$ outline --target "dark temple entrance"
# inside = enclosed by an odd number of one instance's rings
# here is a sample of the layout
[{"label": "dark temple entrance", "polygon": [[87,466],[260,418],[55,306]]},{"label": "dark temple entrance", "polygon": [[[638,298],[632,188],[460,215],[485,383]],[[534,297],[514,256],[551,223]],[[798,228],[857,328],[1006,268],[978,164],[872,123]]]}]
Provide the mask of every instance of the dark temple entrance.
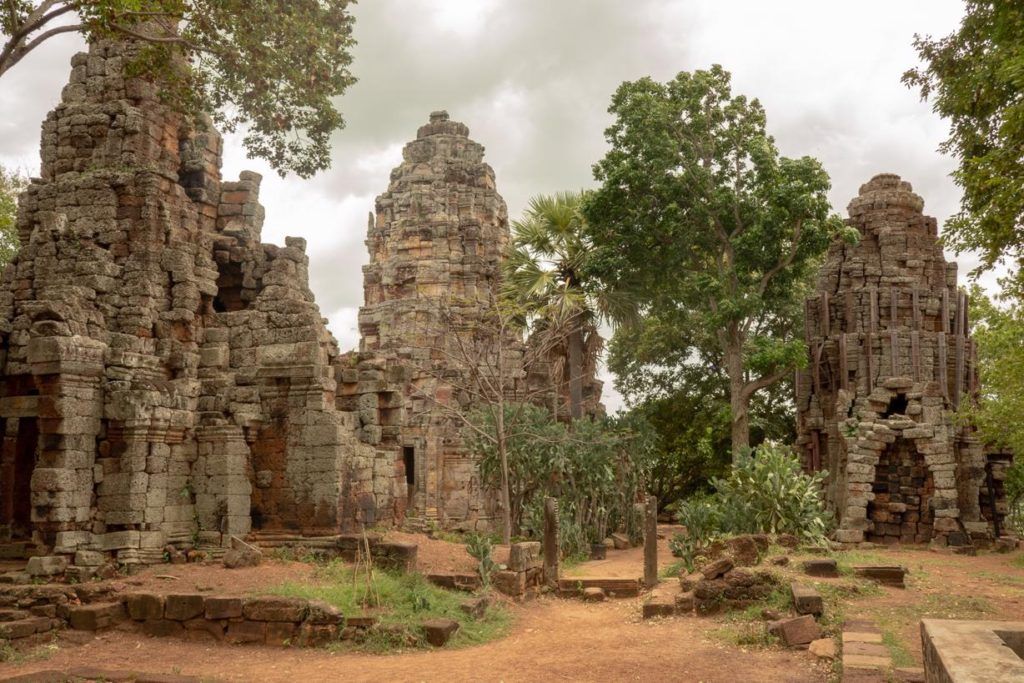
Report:
[{"label": "dark temple entrance", "polygon": [[16,433],[3,438],[2,456],[0,462],[0,524],[8,527],[11,537],[15,539],[26,539],[31,537],[31,478],[36,464],[39,438],[38,421],[33,418],[20,418],[0,422],[17,423]]},{"label": "dark temple entrance", "polygon": [[869,502],[867,509],[870,525],[866,534],[866,540],[884,544],[907,543],[925,543],[931,540],[934,521],[930,503],[934,490],[933,477],[923,458],[912,442],[900,437],[883,451],[876,466],[873,486],[874,500]]}]

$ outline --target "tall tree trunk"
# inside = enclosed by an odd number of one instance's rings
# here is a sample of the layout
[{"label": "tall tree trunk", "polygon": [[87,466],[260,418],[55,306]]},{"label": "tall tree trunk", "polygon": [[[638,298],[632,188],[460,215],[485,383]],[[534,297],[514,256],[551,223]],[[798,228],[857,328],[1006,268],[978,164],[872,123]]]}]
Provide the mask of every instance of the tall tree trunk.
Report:
[{"label": "tall tree trunk", "polygon": [[567,338],[570,404],[570,415],[573,420],[581,419],[583,415],[583,388],[582,383],[584,347],[584,339],[578,316],[572,319],[572,328]]},{"label": "tall tree trunk", "polygon": [[744,390],[746,385],[743,367],[742,343],[732,340],[725,347],[725,359],[729,382],[731,422],[731,438],[732,454],[734,462],[739,453],[749,447],[750,440],[749,429],[749,399]]},{"label": "tall tree trunk", "polygon": [[512,528],[511,501],[509,479],[509,470],[504,417],[504,406],[503,401],[499,401],[498,412],[496,419],[497,445],[500,459],[501,473],[501,498],[503,525],[503,543],[508,546],[511,542]]}]

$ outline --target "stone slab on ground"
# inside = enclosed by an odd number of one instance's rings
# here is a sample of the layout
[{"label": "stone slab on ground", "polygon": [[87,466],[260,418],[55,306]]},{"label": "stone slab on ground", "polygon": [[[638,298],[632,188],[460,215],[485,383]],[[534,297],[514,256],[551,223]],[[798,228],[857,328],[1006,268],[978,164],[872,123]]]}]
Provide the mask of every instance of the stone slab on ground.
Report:
[{"label": "stone slab on ground", "polygon": [[958,683],[1006,683],[1024,681],[1024,621],[1009,622],[923,619],[920,624],[926,681],[954,681]]},{"label": "stone slab on ground", "polygon": [[805,646],[821,637],[821,629],[812,615],[805,615],[799,617],[781,620],[769,624],[769,632],[780,638],[784,644],[790,647]]},{"label": "stone slab on ground", "polygon": [[855,575],[875,581],[881,584],[901,588],[905,588],[905,575],[909,572],[906,568],[899,566],[854,566],[854,571]]},{"label": "stone slab on ground", "polygon": [[831,638],[824,638],[812,641],[809,645],[809,649],[810,653],[821,659],[831,660],[835,658],[837,654],[837,649],[835,641]]},{"label": "stone slab on ground", "polygon": [[436,619],[426,621],[421,625],[427,642],[436,647],[443,647],[453,637],[460,627],[459,623],[450,619]]},{"label": "stone slab on ground", "polygon": [[849,620],[844,623],[842,637],[843,683],[885,683],[892,668],[891,656],[888,648],[881,644],[882,638],[880,629],[872,622],[865,620]]},{"label": "stone slab on ground", "polygon": [[803,562],[803,570],[806,575],[825,578],[837,578],[839,574],[836,560],[831,558],[824,558],[808,560]]},{"label": "stone slab on ground", "polygon": [[823,612],[823,599],[820,593],[812,587],[794,582],[791,585],[791,595],[795,611],[801,615],[811,615],[820,616]]},{"label": "stone slab on ground", "polygon": [[559,578],[558,587],[559,594],[564,597],[572,597],[580,595],[584,589],[594,587],[602,589],[608,597],[617,598],[637,597],[640,592],[640,579],[617,578],[581,577]]},{"label": "stone slab on ground", "polygon": [[722,576],[732,570],[735,565],[731,558],[726,557],[714,561],[706,565],[701,569],[701,573],[706,580],[713,580]]},{"label": "stone slab on ground", "polygon": [[585,602],[603,602],[607,597],[603,589],[599,587],[593,586],[591,587],[584,588],[581,594],[582,598]]},{"label": "stone slab on ground", "polygon": [[675,600],[672,596],[664,595],[654,595],[643,604],[642,615],[644,619],[673,616],[676,611],[676,605]]},{"label": "stone slab on ground", "polygon": [[482,586],[482,582],[479,574],[466,573],[438,572],[425,575],[427,580],[437,586],[451,590],[457,590],[469,592],[473,592],[479,590]]}]

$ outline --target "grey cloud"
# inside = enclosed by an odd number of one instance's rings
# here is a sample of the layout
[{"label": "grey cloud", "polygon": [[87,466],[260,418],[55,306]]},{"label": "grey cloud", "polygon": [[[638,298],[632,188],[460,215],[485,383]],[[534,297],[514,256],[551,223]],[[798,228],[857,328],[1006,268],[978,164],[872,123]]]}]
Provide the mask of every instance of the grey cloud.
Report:
[{"label": "grey cloud", "polygon": [[[310,245],[312,287],[344,347],[354,344],[355,312],[362,300],[360,266],[367,261],[364,239],[367,213],[389,181],[390,160],[434,109],[444,108],[469,126],[473,137],[487,147],[487,160],[495,167],[499,188],[515,217],[532,194],[592,186],[591,166],[604,154],[610,96],[621,82],[649,75],[664,81],[676,73],[719,63],[733,72],[735,91],[761,98],[783,155],[816,155],[834,179],[831,198],[839,213],[873,173],[893,170],[911,181],[940,221],[957,208],[958,194],[948,175],[953,163],[935,151],[947,128],[899,82],[899,76],[915,59],[910,43],[913,32],[944,34],[955,28],[963,8],[960,0],[899,3],[871,0],[849,5],[807,0],[757,4],[744,0],[364,0],[355,7],[358,45],[352,70],[360,80],[339,103],[349,125],[335,136],[333,168],[312,180],[280,179],[259,162],[244,160],[236,137],[228,140],[226,173],[229,177],[248,167],[265,173],[266,239],[280,242],[286,233],[305,236]],[[0,162],[36,163],[39,122],[57,101],[68,72],[68,60],[81,44],[65,38],[33,56],[0,82]],[[470,8],[482,18],[477,30],[449,31],[438,24],[438,13]]]}]

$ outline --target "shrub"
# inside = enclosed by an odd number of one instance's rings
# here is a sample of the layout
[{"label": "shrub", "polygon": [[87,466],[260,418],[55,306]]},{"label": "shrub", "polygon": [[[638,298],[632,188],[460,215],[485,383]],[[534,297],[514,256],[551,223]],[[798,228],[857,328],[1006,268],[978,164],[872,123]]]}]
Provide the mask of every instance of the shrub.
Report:
[{"label": "shrub", "polygon": [[484,587],[490,586],[490,577],[496,566],[492,558],[493,545],[491,539],[484,535],[478,534],[474,534],[468,537],[466,545],[467,551],[478,563],[478,573]]},{"label": "shrub", "polygon": [[821,494],[823,481],[827,473],[821,472],[810,475],[803,473],[798,458],[787,448],[774,444],[765,444],[755,452],[738,457],[727,478],[712,480],[716,492],[709,496],[691,498],[677,505],[677,521],[688,529],[686,534],[677,534],[669,544],[674,554],[681,558],[691,572],[698,555],[721,535],[758,533],[793,534],[812,544],[823,543],[832,523]]},{"label": "shrub", "polygon": [[[621,530],[637,541],[642,535],[643,513],[635,507],[645,493],[654,455],[652,434],[641,424],[625,420],[577,420],[571,426],[555,421],[545,409],[530,405],[510,405],[506,414],[507,446],[513,534],[537,539],[543,534],[543,501],[548,496],[559,499],[561,552],[564,557],[584,557],[589,555],[589,544],[602,541],[609,530]],[[466,433],[474,451],[481,456],[481,473],[484,484],[497,490],[500,484],[500,465],[497,450],[489,440],[476,437],[472,431]],[[473,415],[476,424],[494,434],[495,430],[489,411]]]}]

